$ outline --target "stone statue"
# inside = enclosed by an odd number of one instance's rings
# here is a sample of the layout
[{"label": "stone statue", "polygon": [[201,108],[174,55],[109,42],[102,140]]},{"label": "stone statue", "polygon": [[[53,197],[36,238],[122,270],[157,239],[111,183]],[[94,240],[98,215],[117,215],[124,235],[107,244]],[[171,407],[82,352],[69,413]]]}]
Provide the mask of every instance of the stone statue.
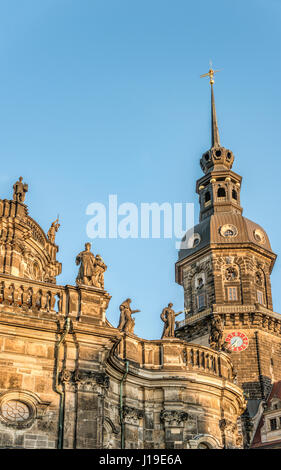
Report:
[{"label": "stone statue", "polygon": [[47,236],[50,242],[54,244],[55,242],[55,237],[56,233],[58,230],[60,226],[60,224],[58,222],[58,217],[51,225],[47,233]]},{"label": "stone statue", "polygon": [[95,264],[94,279],[94,285],[103,289],[104,289],[104,272],[106,271],[107,267],[99,254],[97,254],[95,258],[96,262]]},{"label": "stone statue", "polygon": [[85,245],[85,250],[79,253],[76,258],[76,264],[80,266],[77,278],[76,279],[76,283],[79,285],[83,284],[89,286],[104,288],[104,280],[103,276],[105,271],[107,267],[104,262],[100,255],[95,256],[91,251],[91,243],[87,242]]},{"label": "stone statue", "polygon": [[93,280],[95,268],[95,257],[93,253],[91,253],[91,243],[87,242],[85,245],[85,250],[79,253],[76,258],[76,265],[80,265],[79,271],[76,280],[77,284],[94,285]]},{"label": "stone statue", "polygon": [[223,324],[220,316],[215,314],[211,322],[211,326],[209,339],[209,343],[211,348],[219,351],[224,350],[225,350],[225,346],[222,340],[223,330]]},{"label": "stone statue", "polygon": [[139,310],[132,310],[130,306],[131,300],[132,299],[127,299],[119,306],[120,312],[120,316],[118,328],[122,330],[120,331],[124,331],[132,333],[134,332],[135,319],[132,318],[132,314],[139,312],[141,311]]},{"label": "stone statue", "polygon": [[23,178],[19,176],[19,180],[13,185],[14,194],[13,192],[13,200],[20,203],[23,203],[25,199],[25,194],[28,190],[28,186],[26,183],[22,183]]},{"label": "stone statue", "polygon": [[161,339],[167,337],[174,337],[175,335],[175,317],[179,315],[184,312],[181,311],[177,313],[172,309],[173,305],[173,303],[169,303],[168,306],[163,309],[161,314],[160,317],[163,322],[164,322],[164,326],[163,333]]}]

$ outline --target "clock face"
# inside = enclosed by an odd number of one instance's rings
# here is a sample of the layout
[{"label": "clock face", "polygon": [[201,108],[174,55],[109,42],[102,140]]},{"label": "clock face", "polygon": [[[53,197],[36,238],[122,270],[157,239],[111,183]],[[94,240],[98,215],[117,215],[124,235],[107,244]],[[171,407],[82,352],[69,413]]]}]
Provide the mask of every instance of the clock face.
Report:
[{"label": "clock face", "polygon": [[246,334],[240,331],[236,331],[228,334],[225,340],[227,344],[228,349],[229,349],[235,352],[239,352],[245,350],[248,346],[249,341],[247,336],[246,335]]}]

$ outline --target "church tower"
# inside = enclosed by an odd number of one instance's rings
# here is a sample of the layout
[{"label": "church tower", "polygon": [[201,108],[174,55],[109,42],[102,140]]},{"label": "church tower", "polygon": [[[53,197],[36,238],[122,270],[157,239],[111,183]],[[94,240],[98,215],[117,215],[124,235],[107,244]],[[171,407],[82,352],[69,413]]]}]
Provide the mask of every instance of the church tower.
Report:
[{"label": "church tower", "polygon": [[273,311],[270,277],[276,258],[265,230],[257,224],[244,217],[240,201],[240,193],[242,177],[232,170],[234,159],[233,152],[220,144],[214,96],[214,72],[211,68],[208,73],[211,87],[211,113],[212,131],[211,148],[203,154],[199,164],[205,175],[196,182],[196,191],[199,196],[200,212],[200,222],[184,236],[176,265],[176,282],[184,287],[186,319],[177,323],[176,336],[191,342],[229,351],[237,372],[237,383],[243,388],[248,401],[248,410],[250,415],[256,413],[260,403],[265,400],[271,389],[273,383],[281,379],[281,315]]}]

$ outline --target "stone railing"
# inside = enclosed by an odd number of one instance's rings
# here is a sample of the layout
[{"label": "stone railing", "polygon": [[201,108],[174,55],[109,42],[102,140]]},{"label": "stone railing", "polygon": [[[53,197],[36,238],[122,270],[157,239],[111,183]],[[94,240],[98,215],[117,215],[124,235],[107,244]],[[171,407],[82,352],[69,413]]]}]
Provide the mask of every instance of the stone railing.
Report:
[{"label": "stone railing", "polygon": [[64,316],[68,315],[74,320],[83,320],[89,322],[97,322],[102,325],[106,320],[105,312],[110,299],[110,295],[102,289],[94,287],[82,286],[74,286],[68,285],[64,286],[56,285],[52,283],[30,280],[4,274],[0,274],[0,312],[6,311],[14,313],[27,312],[49,313],[51,319],[51,314],[58,314]]},{"label": "stone railing", "polygon": [[173,370],[196,371],[222,377],[232,380],[234,379],[232,363],[230,357],[225,353],[219,352],[207,347],[185,342],[176,338],[146,341],[135,336],[127,333],[122,339],[118,347],[117,354],[120,358],[131,361],[136,364],[138,368],[147,369]]},{"label": "stone railing", "polygon": [[57,286],[53,284],[42,283],[34,281],[30,281],[10,276],[0,275],[0,310],[6,309],[10,310],[11,308],[25,312],[30,311],[57,313],[65,316],[66,310],[66,295],[65,288],[61,286]]}]

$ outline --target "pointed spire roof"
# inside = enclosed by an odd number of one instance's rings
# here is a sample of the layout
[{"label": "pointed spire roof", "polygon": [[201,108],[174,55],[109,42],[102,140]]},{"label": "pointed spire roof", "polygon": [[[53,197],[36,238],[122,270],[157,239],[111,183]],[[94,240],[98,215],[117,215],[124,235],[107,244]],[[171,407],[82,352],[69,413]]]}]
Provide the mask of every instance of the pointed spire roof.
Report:
[{"label": "pointed spire roof", "polygon": [[210,81],[211,91],[211,147],[208,151],[204,153],[200,161],[201,167],[205,174],[214,171],[219,171],[227,169],[230,170],[232,166],[234,159],[233,153],[229,150],[221,146],[220,141],[217,119],[213,87],[214,83],[214,74],[220,70],[213,70],[211,64],[208,73],[201,75],[201,77],[209,77]]},{"label": "pointed spire roof", "polygon": [[214,95],[213,84],[211,81],[211,109],[212,129],[212,147],[220,147],[220,143],[219,132],[218,128],[216,112]]},{"label": "pointed spire roof", "polygon": [[220,71],[218,70],[213,70],[210,62],[210,68],[208,72],[208,73],[202,75],[199,77],[204,77],[208,76],[210,78],[211,92],[211,108],[212,134],[212,148],[215,147],[220,147],[220,143],[219,132],[218,128],[216,112],[214,94],[213,86],[214,84],[214,74]]}]

